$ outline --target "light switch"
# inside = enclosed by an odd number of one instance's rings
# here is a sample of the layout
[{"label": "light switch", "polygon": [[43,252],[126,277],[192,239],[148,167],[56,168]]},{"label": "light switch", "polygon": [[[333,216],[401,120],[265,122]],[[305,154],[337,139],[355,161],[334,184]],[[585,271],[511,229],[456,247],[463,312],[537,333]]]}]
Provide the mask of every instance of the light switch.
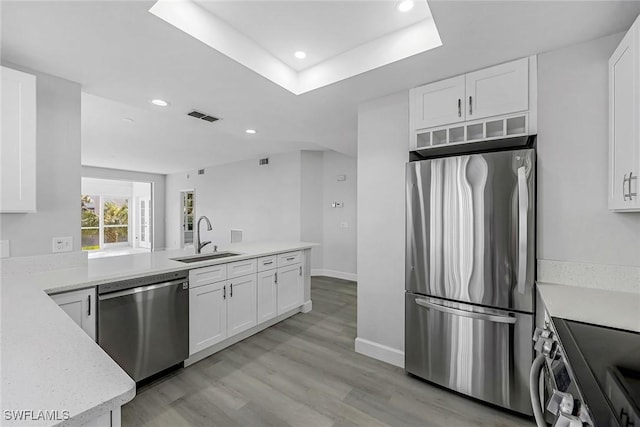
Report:
[{"label": "light switch", "polygon": [[337,181],[346,181],[346,175],[337,175]]},{"label": "light switch", "polygon": [[344,207],[344,203],[343,202],[335,201],[333,202],[332,203],[332,207],[335,208],[342,208]]}]

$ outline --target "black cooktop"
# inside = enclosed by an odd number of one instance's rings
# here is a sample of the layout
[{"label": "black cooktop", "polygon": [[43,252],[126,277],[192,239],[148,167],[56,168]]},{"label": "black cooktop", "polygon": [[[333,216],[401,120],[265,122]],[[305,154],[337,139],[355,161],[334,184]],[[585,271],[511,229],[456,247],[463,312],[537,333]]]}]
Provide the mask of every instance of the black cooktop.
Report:
[{"label": "black cooktop", "polygon": [[[640,334],[633,332],[556,318],[552,318],[553,323],[565,354],[583,398],[590,411],[596,426],[600,427],[619,426],[632,426],[629,422],[629,411],[640,414]],[[624,402],[620,403],[621,398]]]}]

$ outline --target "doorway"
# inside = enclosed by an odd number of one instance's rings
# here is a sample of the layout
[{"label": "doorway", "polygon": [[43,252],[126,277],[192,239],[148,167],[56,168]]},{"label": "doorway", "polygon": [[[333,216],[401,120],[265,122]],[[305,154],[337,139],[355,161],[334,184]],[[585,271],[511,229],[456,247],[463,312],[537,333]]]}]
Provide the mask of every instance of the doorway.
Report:
[{"label": "doorway", "polygon": [[90,258],[149,252],[153,249],[153,192],[152,183],[121,180],[102,179],[83,177],[81,187],[81,242],[82,250],[87,251]]}]

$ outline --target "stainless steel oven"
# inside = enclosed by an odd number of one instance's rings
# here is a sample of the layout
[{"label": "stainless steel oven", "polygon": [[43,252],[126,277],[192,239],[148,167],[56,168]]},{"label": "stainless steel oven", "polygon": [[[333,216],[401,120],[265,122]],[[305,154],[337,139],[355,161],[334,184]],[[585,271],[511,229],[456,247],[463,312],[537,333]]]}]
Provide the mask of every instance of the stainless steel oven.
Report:
[{"label": "stainless steel oven", "polygon": [[98,344],[137,382],[182,362],[188,357],[189,339],[189,288],[187,272],[173,272],[106,284],[99,286],[98,331]]}]

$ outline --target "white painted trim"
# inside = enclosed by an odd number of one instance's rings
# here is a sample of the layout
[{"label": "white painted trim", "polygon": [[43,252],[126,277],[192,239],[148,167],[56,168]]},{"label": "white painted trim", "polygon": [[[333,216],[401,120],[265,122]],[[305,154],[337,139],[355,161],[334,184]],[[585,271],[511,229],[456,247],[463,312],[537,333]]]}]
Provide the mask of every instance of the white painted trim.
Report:
[{"label": "white painted trim", "polygon": [[300,310],[303,313],[307,313],[311,311],[312,311],[312,301],[310,300],[308,301],[306,301],[302,306]]},{"label": "white painted trim", "polygon": [[311,276],[324,276],[357,282],[357,274],[325,269],[311,269]]},{"label": "white painted trim", "polygon": [[404,369],[404,352],[400,350],[361,338],[357,337],[355,340],[355,350],[356,352],[367,356],[399,367]]}]

